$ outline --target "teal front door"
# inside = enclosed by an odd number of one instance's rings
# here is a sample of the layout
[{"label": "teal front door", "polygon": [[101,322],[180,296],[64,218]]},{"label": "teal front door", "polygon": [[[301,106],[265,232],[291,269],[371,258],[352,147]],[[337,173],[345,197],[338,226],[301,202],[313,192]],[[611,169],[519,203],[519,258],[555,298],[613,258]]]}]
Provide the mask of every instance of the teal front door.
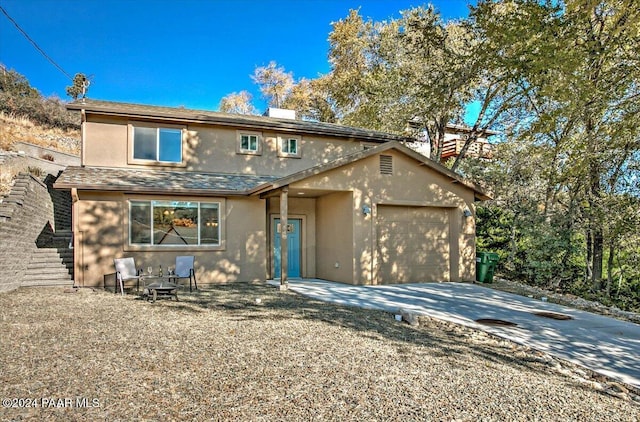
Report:
[{"label": "teal front door", "polygon": [[[301,219],[288,219],[288,232],[287,236],[288,254],[288,260],[287,271],[288,277],[301,277]],[[280,224],[280,218],[275,218],[274,243],[274,277],[279,278],[281,275],[281,237],[278,228]]]}]

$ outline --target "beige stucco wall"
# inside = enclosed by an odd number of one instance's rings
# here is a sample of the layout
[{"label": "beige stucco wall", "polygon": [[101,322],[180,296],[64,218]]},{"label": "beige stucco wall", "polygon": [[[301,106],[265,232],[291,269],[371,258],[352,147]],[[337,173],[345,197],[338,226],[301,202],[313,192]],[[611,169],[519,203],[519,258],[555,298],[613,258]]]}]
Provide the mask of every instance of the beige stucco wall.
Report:
[{"label": "beige stucco wall", "polygon": [[455,218],[457,218],[459,230],[459,236],[458,238],[460,254],[458,263],[459,267],[459,281],[475,281],[476,271],[476,237],[475,214],[475,205],[471,202],[466,204],[472,213],[472,217],[465,217],[458,212]]},{"label": "beige stucco wall", "polygon": [[[331,248],[343,249],[342,254],[348,254],[347,249],[351,248],[353,277],[351,283],[376,284],[378,265],[375,248],[377,242],[375,229],[377,204],[388,204],[425,207],[441,207],[450,208],[450,229],[451,281],[473,280],[475,273],[475,228],[473,218],[463,218],[463,209],[468,208],[475,213],[473,191],[429,168],[414,159],[394,150],[382,153],[393,157],[394,175],[381,175],[379,169],[379,156],[377,155],[329,171],[292,184],[294,189],[328,189],[349,191],[353,201],[349,204],[349,214],[340,216],[340,222],[335,222],[334,215],[344,204],[337,205],[332,202],[331,196],[318,198],[317,205],[317,225],[332,223],[341,229],[333,233],[338,237],[329,248],[320,244],[324,241],[330,242],[329,236],[323,238],[324,228],[318,231],[318,277],[331,273],[329,268],[333,263],[324,261],[326,253],[331,253]],[[366,217],[362,212],[362,207],[365,203],[372,208],[372,214]],[[344,239],[348,224],[352,227],[351,239]],[[344,275],[341,279],[326,277],[331,280],[343,281]]]},{"label": "beige stucco wall", "polygon": [[353,207],[352,192],[338,192],[323,196],[317,199],[317,265],[317,273],[319,278],[339,282],[360,284],[359,279],[354,277],[354,252],[361,248],[354,246]]},{"label": "beige stucco wall", "polygon": [[[278,136],[286,135],[284,133],[265,131],[242,130],[226,127],[146,122],[138,122],[121,118],[89,115],[83,126],[86,143],[83,149],[84,165],[91,166],[172,169],[179,168],[187,171],[233,173],[268,175],[288,175],[319,164],[331,161],[341,156],[361,150],[362,146],[359,141],[300,134],[288,134],[299,136],[301,157],[280,157],[278,153]],[[132,127],[137,124],[144,126],[156,126],[183,129],[183,164],[179,166],[163,166],[143,164],[132,160]],[[254,133],[260,136],[262,142],[260,155],[237,153],[238,133]]]},{"label": "beige stucco wall", "polygon": [[[150,248],[146,250],[138,250],[127,245],[127,197],[123,194],[100,194],[80,191],[78,195],[79,199],[74,205],[75,226],[76,234],[74,241],[76,285],[87,287],[103,287],[103,275],[114,273],[113,258],[134,257],[137,268],[145,268],[151,264],[156,268],[161,264],[165,269],[170,265],[175,265],[175,257],[179,255],[194,255],[197,279],[199,284],[239,281],[253,281],[264,280],[267,275],[266,262],[267,251],[265,201],[258,198],[226,198],[224,208],[225,212],[222,237],[225,242],[224,249],[218,250],[191,248]],[[213,200],[210,198],[190,198],[199,201]],[[161,197],[148,197],[148,199],[168,199]]]},{"label": "beige stucco wall", "polygon": [[90,166],[117,167],[126,164],[127,156],[127,141],[128,131],[126,120],[98,120],[83,122],[83,131],[86,144],[82,146],[82,150],[83,164]]}]

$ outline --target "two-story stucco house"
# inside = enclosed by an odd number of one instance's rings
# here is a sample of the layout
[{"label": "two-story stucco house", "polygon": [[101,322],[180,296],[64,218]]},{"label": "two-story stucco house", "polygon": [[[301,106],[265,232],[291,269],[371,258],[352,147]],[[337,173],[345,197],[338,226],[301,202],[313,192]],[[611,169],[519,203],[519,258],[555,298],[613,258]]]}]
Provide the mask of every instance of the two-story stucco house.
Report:
[{"label": "two-story stucco house", "polygon": [[259,281],[274,278],[317,278],[347,283],[360,284],[474,280],[475,274],[475,244],[474,201],[488,198],[482,190],[440,165],[402,145],[400,136],[331,124],[270,117],[236,115],[184,109],[87,100],[70,103],[67,107],[82,114],[82,166],[68,167],[57,180],[55,188],[72,189],[76,286],[103,286],[103,274],[113,273],[113,258],[133,256],[139,268],[173,265],[176,255],[195,255],[198,282]]}]

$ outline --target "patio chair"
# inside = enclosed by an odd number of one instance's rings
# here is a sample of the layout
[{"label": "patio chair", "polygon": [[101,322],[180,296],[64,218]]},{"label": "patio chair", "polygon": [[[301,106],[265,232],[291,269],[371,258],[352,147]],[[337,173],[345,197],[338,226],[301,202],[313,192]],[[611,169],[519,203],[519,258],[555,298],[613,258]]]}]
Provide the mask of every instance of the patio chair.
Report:
[{"label": "patio chair", "polygon": [[192,280],[195,287],[195,289],[198,290],[196,277],[194,269],[194,256],[176,256],[175,277],[176,280],[189,278],[189,287],[191,293],[192,291]]},{"label": "patio chair", "polygon": [[140,276],[136,268],[134,258],[130,257],[126,258],[118,258],[114,259],[114,263],[116,271],[116,280],[117,284],[116,289],[116,294],[119,286],[122,295],[124,295],[124,283],[130,280],[136,280],[136,289],[139,290]]}]

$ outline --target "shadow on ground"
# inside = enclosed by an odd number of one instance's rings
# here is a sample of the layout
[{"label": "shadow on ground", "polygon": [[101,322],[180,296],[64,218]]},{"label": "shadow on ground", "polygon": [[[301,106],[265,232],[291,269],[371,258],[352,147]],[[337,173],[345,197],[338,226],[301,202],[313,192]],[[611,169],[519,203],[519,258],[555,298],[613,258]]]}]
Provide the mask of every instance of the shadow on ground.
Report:
[{"label": "shadow on ground", "polygon": [[232,319],[239,321],[262,320],[282,320],[297,319],[314,321],[329,324],[351,330],[356,335],[379,340],[389,340],[397,343],[397,351],[400,358],[410,352],[403,344],[409,343],[426,347],[433,356],[450,356],[455,361],[455,355],[471,353],[485,359],[489,366],[491,362],[506,364],[543,373],[547,372],[558,363],[545,355],[529,348],[504,340],[490,334],[455,324],[426,317],[419,317],[419,326],[411,326],[404,322],[396,321],[393,314],[388,312],[336,305],[307,298],[290,291],[281,291],[271,286],[260,283],[232,283],[228,284],[207,286],[198,291],[181,293],[179,303],[172,300],[162,300],[148,306],[165,307],[168,312],[177,311],[188,313],[200,313],[209,310],[223,311]]}]

